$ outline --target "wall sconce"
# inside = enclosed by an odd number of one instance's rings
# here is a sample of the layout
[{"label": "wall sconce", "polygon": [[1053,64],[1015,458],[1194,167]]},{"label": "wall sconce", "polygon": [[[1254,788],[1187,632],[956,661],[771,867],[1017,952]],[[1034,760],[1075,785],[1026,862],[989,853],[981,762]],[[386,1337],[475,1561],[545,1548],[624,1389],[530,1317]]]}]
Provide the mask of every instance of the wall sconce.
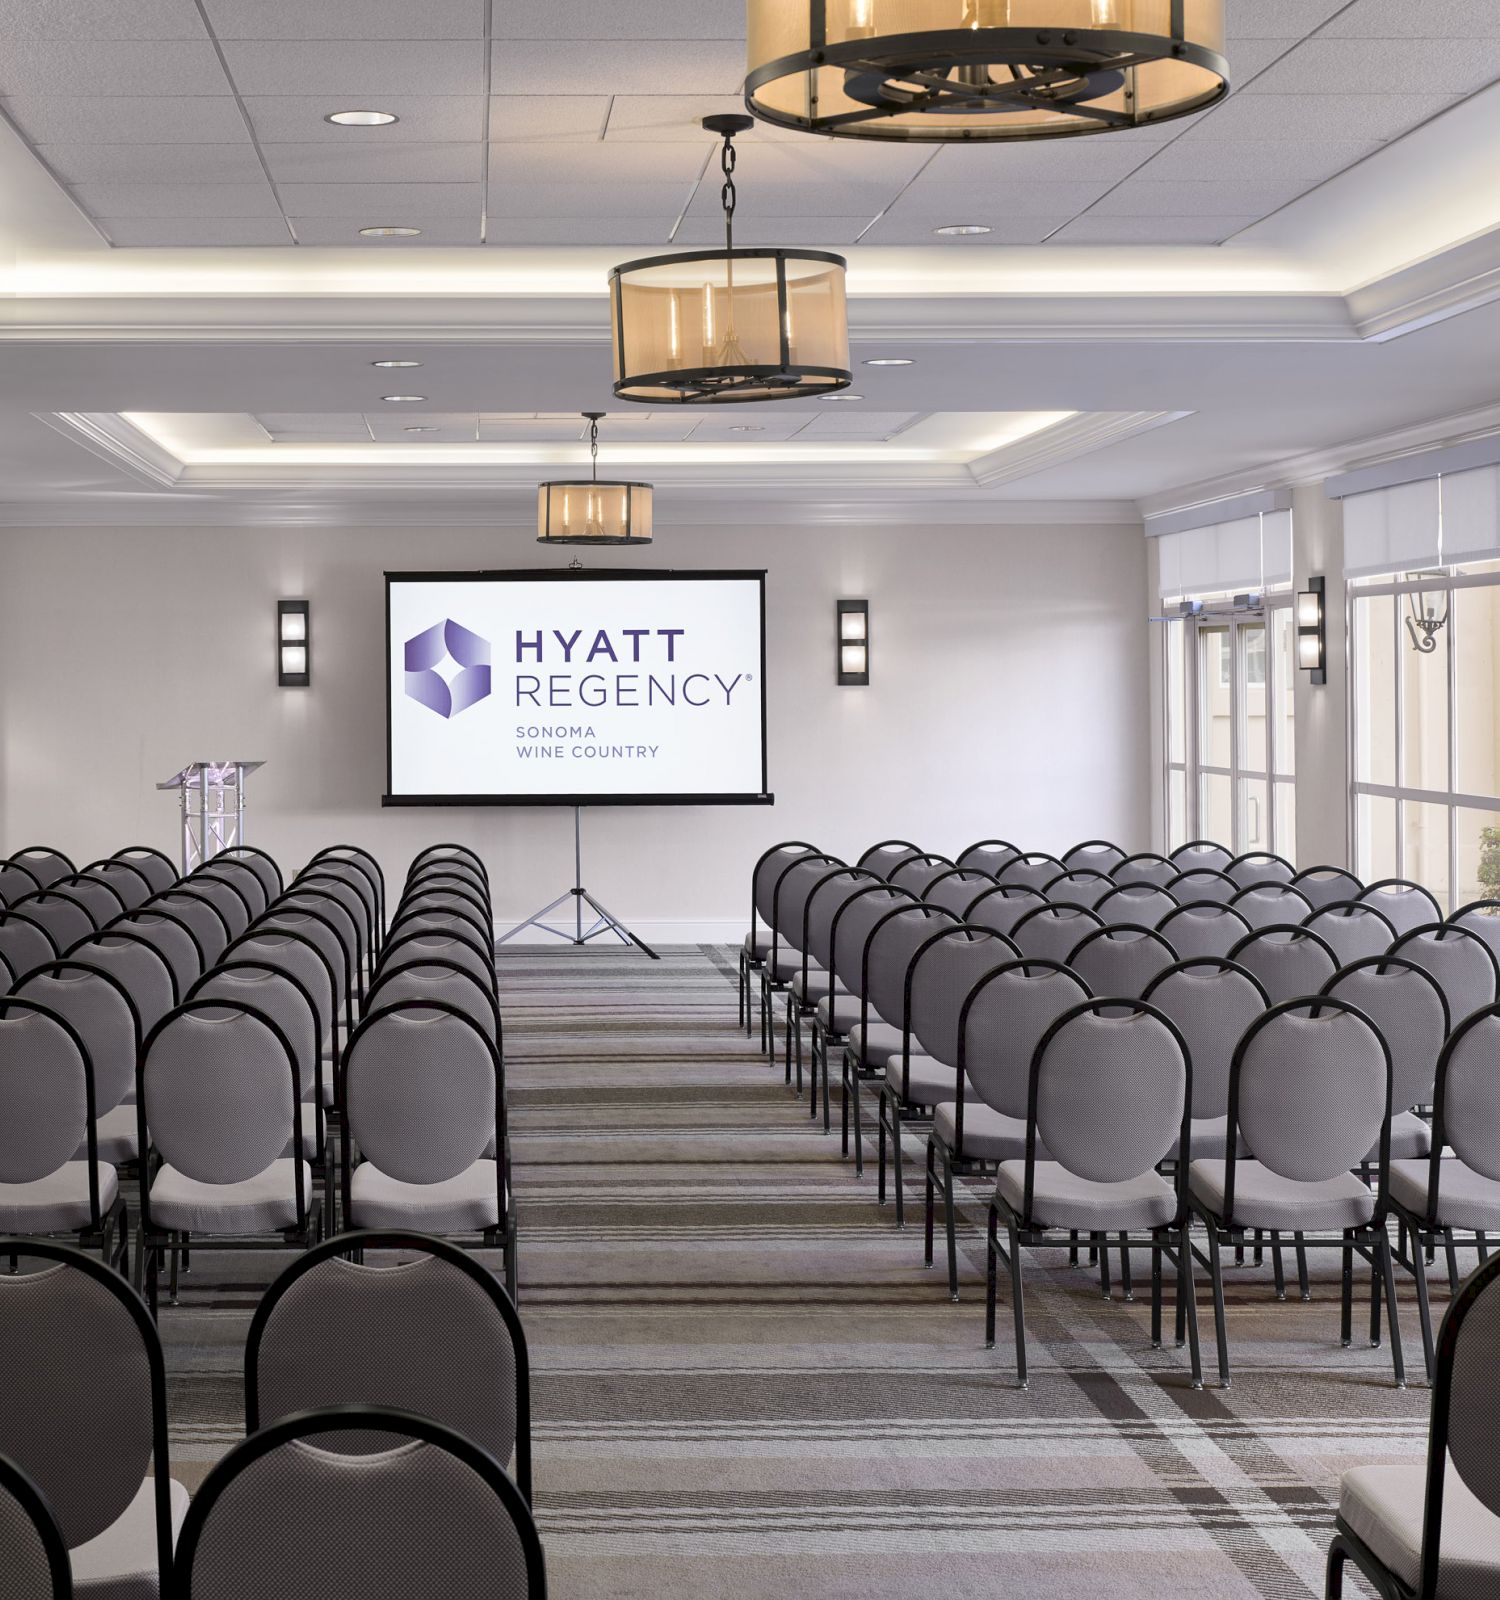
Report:
[{"label": "wall sconce", "polygon": [[1322,575],[1308,578],[1308,587],[1296,595],[1295,615],[1297,667],[1309,673],[1309,683],[1316,685],[1326,685],[1326,646],[1325,579]]},{"label": "wall sconce", "polygon": [[869,682],[869,662],[868,599],[839,599],[836,603],[837,627],[837,682],[839,686],[867,686]]},{"label": "wall sconce", "polygon": [[1408,595],[1409,616],[1404,621],[1413,649],[1419,653],[1430,654],[1437,649],[1437,635],[1447,623],[1449,615],[1448,594],[1443,594],[1444,608],[1441,617],[1428,601],[1434,597],[1431,591],[1424,592],[1413,590]]},{"label": "wall sconce", "polygon": [[279,687],[310,687],[310,609],[308,600],[279,600],[278,604],[277,625],[277,679]]}]

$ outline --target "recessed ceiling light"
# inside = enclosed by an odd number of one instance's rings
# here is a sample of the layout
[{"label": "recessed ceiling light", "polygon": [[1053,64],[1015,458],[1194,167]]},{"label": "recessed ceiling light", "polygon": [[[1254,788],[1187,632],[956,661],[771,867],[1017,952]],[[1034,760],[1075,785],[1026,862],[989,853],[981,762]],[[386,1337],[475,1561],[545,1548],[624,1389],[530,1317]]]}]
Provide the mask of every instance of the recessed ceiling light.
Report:
[{"label": "recessed ceiling light", "polygon": [[742,424],[740,425],[732,425],[729,431],[741,433],[764,431],[764,428],[760,425]]},{"label": "recessed ceiling light", "polygon": [[979,224],[955,224],[939,226],[932,231],[937,235],[946,237],[987,235],[992,232],[991,226]]},{"label": "recessed ceiling light", "polygon": [[825,402],[850,402],[863,400],[863,395],[846,391],[832,393],[818,397]]},{"label": "recessed ceiling light", "polygon": [[396,123],[399,119],[396,114],[374,110],[353,109],[334,112],[327,115],[324,120],[340,126],[359,127],[385,126]]},{"label": "recessed ceiling light", "polygon": [[880,358],[866,358],[862,364],[873,367],[902,367],[914,365],[914,358],[890,357],[882,357]]},{"label": "recessed ceiling light", "polygon": [[372,367],[384,369],[401,369],[416,368],[422,365],[421,361],[406,359],[381,359],[371,363]]},{"label": "recessed ceiling light", "polygon": [[407,238],[419,236],[422,230],[414,227],[390,225],[377,225],[359,228],[358,232],[362,237],[377,238]]},{"label": "recessed ceiling light", "polygon": [[403,431],[410,433],[423,433],[441,431],[437,425],[409,425],[404,427]]},{"label": "recessed ceiling light", "polygon": [[425,401],[428,397],[420,395],[413,395],[398,394],[381,396],[382,400],[387,403],[409,403]]}]

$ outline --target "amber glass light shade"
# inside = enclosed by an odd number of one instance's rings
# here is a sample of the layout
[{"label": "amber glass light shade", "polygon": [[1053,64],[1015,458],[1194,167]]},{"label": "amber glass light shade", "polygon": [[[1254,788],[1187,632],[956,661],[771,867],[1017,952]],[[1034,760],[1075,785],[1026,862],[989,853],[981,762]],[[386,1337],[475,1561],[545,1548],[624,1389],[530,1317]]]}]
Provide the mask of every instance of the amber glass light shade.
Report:
[{"label": "amber glass light shade", "polygon": [[647,544],[652,542],[652,486],[644,483],[583,479],[575,481],[545,482],[539,485],[538,514],[538,542],[606,545]]}]

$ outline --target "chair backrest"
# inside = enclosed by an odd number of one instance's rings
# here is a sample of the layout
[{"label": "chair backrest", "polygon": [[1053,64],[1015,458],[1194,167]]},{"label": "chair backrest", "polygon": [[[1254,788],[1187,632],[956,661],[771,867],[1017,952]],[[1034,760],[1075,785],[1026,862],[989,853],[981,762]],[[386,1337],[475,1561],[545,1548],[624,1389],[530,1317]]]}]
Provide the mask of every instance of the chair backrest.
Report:
[{"label": "chair backrest", "polygon": [[445,963],[413,963],[384,971],[367,994],[366,1009],[372,1012],[400,1002],[419,1002],[425,1000],[442,1000],[472,1018],[479,1026],[490,1043],[499,1047],[502,1040],[502,1025],[495,994],[473,972]]},{"label": "chair backrest", "polygon": [[1186,1043],[1192,1067],[1192,1116],[1201,1119],[1226,1117],[1233,1054],[1245,1030],[1271,1003],[1261,983],[1249,972],[1223,957],[1210,956],[1183,959],[1155,975],[1140,997],[1172,1020]]},{"label": "chair backrest", "polygon": [[496,1121],[501,1099],[501,1064],[495,1047],[469,1016],[442,1000],[402,1001],[368,1014],[354,1032],[344,1053],[343,1074],[347,1127],[362,1153],[383,1174],[405,1183],[432,1184],[457,1176],[478,1161],[497,1132]]},{"label": "chair backrest", "polygon": [[1500,900],[1480,900],[1469,903],[1453,912],[1447,920],[1452,925],[1465,927],[1482,938],[1500,960]]},{"label": "chair backrest", "polygon": [[1280,856],[1267,852],[1247,852],[1237,857],[1223,870],[1241,889],[1259,883],[1290,883],[1295,876],[1295,868]]},{"label": "chair backrest", "polygon": [[1018,922],[1030,912],[1049,904],[1040,890],[1016,885],[998,885],[982,890],[963,912],[963,919],[1011,937]]},{"label": "chair backrest", "polygon": [[474,890],[485,904],[489,904],[490,894],[488,881],[483,872],[471,862],[458,858],[437,858],[410,868],[402,893],[409,893],[420,887],[435,883],[462,884]]},{"label": "chair backrest", "polygon": [[260,880],[269,904],[282,892],[284,885],[283,875],[278,864],[269,854],[255,847],[237,846],[221,852],[219,857],[242,861],[252,869]]},{"label": "chair backrest", "polygon": [[315,1010],[320,1048],[331,1048],[341,999],[337,969],[319,945],[305,935],[290,929],[279,929],[260,924],[226,950],[223,965],[244,963],[289,975],[312,1001]]},{"label": "chair backrest", "polygon": [[2,954],[0,957],[0,995],[10,992],[16,976]]},{"label": "chair backrest", "polygon": [[1060,875],[1044,886],[1043,892],[1052,904],[1075,906],[1091,910],[1116,887],[1113,880],[1104,873],[1094,868],[1074,868]]},{"label": "chair backrest", "polygon": [[981,870],[996,877],[1002,867],[1021,856],[1019,848],[1010,842],[998,839],[985,839],[970,845],[956,859],[956,864],[961,867]]},{"label": "chair backrest", "polygon": [[[177,1549],[176,1588],[180,1600],[258,1600],[282,1592],[319,1596],[321,1600],[363,1600],[372,1595],[423,1597],[481,1595],[490,1600],[546,1600],[542,1547],[525,1499],[490,1453],[435,1420],[385,1406],[342,1405],[283,1419],[250,1436],[216,1464],[198,1490],[185,1518]],[[338,1432],[387,1434],[388,1449],[357,1455],[329,1447]]]},{"label": "chair backrest", "polygon": [[43,889],[60,879],[73,875],[76,869],[72,861],[60,851],[48,846],[30,846],[14,852],[8,859],[25,868],[35,878]]},{"label": "chair backrest", "polygon": [[434,860],[443,861],[455,860],[467,862],[477,870],[487,886],[489,881],[486,867],[477,852],[464,845],[451,842],[442,842],[425,848],[414,856],[409,870],[414,870],[418,867]]},{"label": "chair backrest", "polygon": [[1149,884],[1138,883],[1117,886],[1099,900],[1093,909],[1106,925],[1128,925],[1153,928],[1180,903],[1169,890]]},{"label": "chair backrest", "polygon": [[1448,1008],[1450,1029],[1474,1011],[1492,1004],[1500,995],[1500,973],[1493,950],[1476,932],[1460,924],[1440,923],[1418,927],[1402,935],[1392,944],[1390,954],[1406,957],[1431,974],[1443,992]]},{"label": "chair backrest", "polygon": [[808,898],[804,911],[804,930],[799,940],[808,958],[831,972],[833,925],[839,908],[861,888],[881,882],[875,875],[858,868],[841,868],[824,875]]},{"label": "chair backrest", "polygon": [[1228,902],[1255,928],[1301,924],[1311,912],[1312,908],[1300,892],[1288,884],[1268,882],[1246,887]]},{"label": "chair backrest", "polygon": [[1377,881],[1369,885],[1356,897],[1360,903],[1371,905],[1383,913],[1399,935],[1443,919],[1443,913],[1435,897],[1422,886],[1410,880],[1391,878]]},{"label": "chair backrest", "polygon": [[1209,901],[1228,904],[1241,889],[1226,873],[1208,867],[1195,867],[1174,875],[1163,887],[1183,904]]},{"label": "chair backrest", "polygon": [[1116,863],[1110,874],[1115,884],[1145,883],[1164,888],[1169,887],[1174,879],[1179,876],[1179,868],[1165,857],[1154,852],[1137,852]]},{"label": "chair backrest", "polygon": [[494,957],[487,958],[466,939],[439,931],[416,931],[403,936],[392,935],[383,947],[377,975],[382,977],[410,964],[426,965],[434,962],[460,968],[474,976],[491,991],[495,991],[497,981]]},{"label": "chair backrest", "polygon": [[158,952],[171,971],[176,994],[183,995],[208,963],[195,934],[172,910],[149,904],[117,917],[102,933],[128,936],[146,943]]},{"label": "chair backrest", "polygon": [[23,915],[47,932],[59,953],[65,953],[76,944],[98,931],[92,915],[80,904],[65,893],[49,888],[17,901],[9,909],[12,914]]},{"label": "chair backrest", "polygon": [[1292,885],[1304,895],[1315,910],[1325,906],[1356,899],[1363,890],[1364,885],[1356,875],[1346,869],[1327,865],[1318,865],[1301,870],[1291,879]]},{"label": "chair backrest", "polygon": [[817,853],[817,847],[804,841],[784,841],[763,853],[757,861],[752,871],[751,887],[752,893],[751,926],[762,923],[769,929],[774,928],[776,887],[787,868],[806,855]]},{"label": "chair backrest", "polygon": [[150,879],[138,864],[112,857],[99,860],[82,869],[79,878],[90,878],[107,885],[120,903],[105,921],[110,920],[121,910],[129,910],[145,903],[156,891]]},{"label": "chair backrest", "polygon": [[1077,844],[1063,853],[1061,859],[1065,867],[1071,871],[1087,869],[1109,874],[1118,864],[1127,858],[1127,852],[1117,845],[1105,840],[1091,839]]},{"label": "chair backrest", "polygon": [[1227,957],[1229,951],[1250,929],[1244,917],[1228,905],[1209,900],[1185,904],[1170,912],[1157,925],[1157,931],[1170,943],[1181,959],[1212,957]]},{"label": "chair backrest", "polygon": [[893,868],[887,875],[887,881],[920,898],[928,885],[953,867],[954,863],[946,857],[932,853],[922,853],[909,856]]},{"label": "chair backrest", "polygon": [[1087,987],[1079,977],[1057,961],[1024,959],[998,963],[974,983],[960,1007],[957,1026],[962,1073],[986,1104],[1005,1115],[1021,1120],[1028,1112],[1031,1061],[1037,1044],[1060,1014],[1090,995]]},{"label": "chair backrest", "polygon": [[[362,974],[371,948],[373,930],[370,924],[366,902],[354,886],[341,877],[319,871],[308,870],[297,878],[284,902],[328,905],[333,919],[344,937],[347,960],[354,975]],[[493,939],[492,920],[486,911],[474,911],[481,918],[481,928],[489,928]]]},{"label": "chair backrest", "polygon": [[911,896],[878,880],[858,889],[836,909],[832,922],[832,970],[837,978],[851,994],[863,994],[865,946],[874,929],[891,910],[899,906],[914,904]]},{"label": "chair backrest", "polygon": [[33,968],[57,957],[59,953],[58,945],[49,931],[22,911],[8,909],[0,912],[0,958],[4,959],[13,974],[18,977]]},{"label": "chair backrest", "polygon": [[1323,992],[1356,1007],[1376,1025],[1385,1040],[1392,1059],[1392,1111],[1399,1112],[1431,1102],[1438,1059],[1450,1026],[1445,998],[1432,976],[1406,957],[1384,954],[1361,958],[1341,968],[1323,985]]},{"label": "chair backrest", "polygon": [[237,937],[247,929],[256,913],[248,898],[247,891],[225,873],[199,869],[184,879],[171,893],[206,900],[217,910],[223,923],[226,943]]},{"label": "chair backrest", "polygon": [[[169,913],[191,931],[203,956],[203,967],[211,965],[221,957],[230,940],[229,926],[206,884],[191,885],[185,880],[180,884],[154,897],[144,909]],[[212,887],[223,889],[222,880]]]},{"label": "chair backrest", "polygon": [[112,858],[127,863],[143,874],[151,886],[153,893],[161,892],[177,881],[180,875],[176,866],[164,853],[154,847],[142,846],[128,846],[114,852]]},{"label": "chair backrest", "polygon": [[95,1142],[92,1073],[86,1045],[72,1024],[33,999],[0,996],[0,1184],[23,1184],[45,1179],[67,1163],[86,1142],[89,1148],[89,1180],[92,1218],[97,1222],[100,1215],[94,1159]]},{"label": "chair backrest", "polygon": [[1348,965],[1363,958],[1385,952],[1395,940],[1396,932],[1384,914],[1372,906],[1354,901],[1328,903],[1316,909],[1302,921],[1302,926],[1318,933],[1334,951],[1341,965]]},{"label": "chair backrest", "polygon": [[280,967],[236,958],[232,956],[202,976],[185,997],[195,1001],[223,1000],[252,1011],[274,1023],[290,1044],[297,1064],[299,1093],[305,1102],[316,1081],[319,1063],[320,1015],[313,992],[294,975]]},{"label": "chair backrest", "polygon": [[845,864],[832,856],[817,852],[802,857],[784,869],[776,884],[774,896],[774,912],[771,925],[775,942],[781,952],[801,952],[804,931],[804,916],[808,899],[819,882],[831,872],[843,868]]},{"label": "chair backrest", "polygon": [[1010,941],[988,929],[964,925],[942,929],[930,937],[917,951],[908,968],[906,1010],[913,1038],[921,1051],[942,1063],[956,1067],[959,1058],[958,1023],[964,1000],[978,978],[999,964],[1019,958],[1020,953]]},{"label": "chair backrest", "polygon": [[1338,956],[1314,930],[1292,925],[1272,926],[1252,930],[1229,950],[1229,958],[1253,974],[1265,989],[1273,1005],[1301,996],[1318,994],[1340,966]]},{"label": "chair backrest", "polygon": [[1434,1151],[1449,1147],[1462,1162],[1492,1182],[1500,1181],[1500,1073],[1496,1069],[1500,1039],[1500,1006],[1493,1003],[1463,1019],[1443,1051],[1438,1067],[1434,1128]]},{"label": "chair backrest", "polygon": [[[129,907],[125,899],[107,878],[97,875],[93,869],[86,869],[76,875],[58,880],[50,888],[51,893],[63,895],[81,907],[89,917],[96,931]],[[128,869],[117,863],[116,868],[122,877]]]},{"label": "chair backrest", "polygon": [[1087,985],[1092,995],[1102,998],[1114,997],[1139,998],[1153,977],[1178,961],[1177,952],[1161,934],[1152,929],[1137,925],[1117,924],[1097,929],[1084,935],[1067,957],[1067,964]]},{"label": "chair backrest", "polygon": [[[529,1366],[525,1335],[514,1305],[496,1277],[467,1252],[443,1239],[395,1232],[365,1231],[333,1237],[300,1256],[267,1290],[252,1320],[245,1355],[246,1433],[301,1411],[347,1402],[392,1406],[438,1420],[483,1447],[503,1466],[516,1454],[518,1487],[531,1500]],[[328,1438],[327,1444],[358,1452],[373,1445],[372,1436],[352,1433]],[[365,1261],[374,1250],[397,1252],[407,1258],[384,1266]]]},{"label": "chair backrest", "polygon": [[[319,855],[307,867],[308,875],[335,878],[348,884],[356,893],[364,910],[364,922],[369,948],[378,947],[381,930],[381,903],[379,882],[371,874],[365,863],[358,859]],[[423,881],[444,888],[460,888],[471,896],[477,906],[487,909],[488,903],[484,889],[475,881],[453,872],[443,872]]]},{"label": "chair backrest", "polygon": [[324,910],[315,905],[303,904],[291,905],[284,898],[272,906],[251,931],[255,938],[270,932],[284,931],[299,934],[320,952],[334,976],[336,991],[346,1005],[351,999],[351,974],[348,968],[346,946],[338,928]]},{"label": "chair backrest", "polygon": [[6,1552],[6,1600],[72,1600],[71,1566],[66,1545],[44,1495],[34,1480],[9,1458],[0,1453],[0,1551]]},{"label": "chair backrest", "polygon": [[[399,907],[390,924],[387,938],[391,944],[412,933],[436,933],[465,940],[482,957],[493,960],[493,938],[485,932],[472,915],[455,910],[424,910],[402,911]],[[278,908],[274,905],[266,916],[275,917]]]},{"label": "chair backrest", "polygon": [[1104,924],[1095,912],[1077,906],[1041,903],[1016,921],[1009,937],[1020,953],[1026,956],[1066,963],[1069,955],[1088,932],[1102,928]]},{"label": "chair backrest", "polygon": [[1192,840],[1170,851],[1169,858],[1178,865],[1180,872],[1205,867],[1222,873],[1234,858],[1233,852],[1221,845],[1205,840]]},{"label": "chair backrest", "polygon": [[[299,1066],[293,1044],[273,1021],[239,1002],[215,998],[184,1001],[157,1024],[142,1046],[137,1092],[152,1145],[181,1174],[200,1183],[223,1185],[246,1181],[267,1169],[290,1143],[301,1149],[302,1127]],[[298,1222],[306,1215],[302,1161],[294,1163]]]},{"label": "chair backrest", "polygon": [[1007,862],[995,872],[996,882],[1003,886],[1016,886],[1033,888],[1041,892],[1047,883],[1067,870],[1056,857],[1045,853],[1036,852],[1021,855]]},{"label": "chair backrest", "polygon": [[75,958],[64,958],[33,970],[14,990],[18,997],[34,1002],[71,1025],[86,1049],[93,1080],[93,1108],[96,1119],[119,1104],[134,1085],[136,1059],[142,1035],[140,1016],[127,991],[116,978]]},{"label": "chair backrest", "polygon": [[5,1381],[0,1386],[0,1450],[25,1470],[41,1488],[69,1550],[75,1550],[114,1524],[140,1493],[149,1466],[152,1470],[157,1571],[171,1570],[170,1487],[164,1367],[160,1342],[146,1306],[122,1275],[74,1247],[47,1241],[0,1241],[0,1255],[19,1255],[28,1270],[0,1275],[0,1348],[5,1349]]},{"label": "chair backrest", "polygon": [[190,880],[219,879],[230,885],[237,893],[251,919],[260,915],[270,903],[270,895],[265,881],[249,861],[221,854],[211,858],[190,875]]},{"label": "chair backrest", "polygon": [[1026,1171],[1026,1207],[1030,1213],[1032,1171],[1038,1146],[1069,1172],[1095,1183],[1125,1182],[1153,1171],[1180,1140],[1187,1149],[1192,1074],[1187,1050],[1176,1028],[1161,1012],[1136,999],[1123,1002],[1089,999],[1076,1004],[1054,1021],[1033,1052]]},{"label": "chair backrest", "polygon": [[[482,888],[474,882],[448,874],[428,876],[408,888],[401,901],[399,909],[404,912],[421,908],[432,909],[458,909],[477,919],[482,927],[492,921],[491,908]],[[297,882],[315,881],[331,875],[310,873]]]},{"label": "chair backrest", "polygon": [[10,904],[17,900],[38,892],[42,886],[39,880],[23,865],[9,860],[0,860],[0,908]]},{"label": "chair backrest", "polygon": [[926,887],[921,897],[927,903],[943,907],[962,919],[968,907],[979,895],[994,886],[994,879],[980,869],[953,867],[937,876]]},{"label": "chair backrest", "polygon": [[879,842],[863,852],[856,862],[858,867],[889,881],[890,874],[906,860],[923,853],[918,846],[909,841],[893,839]]},{"label": "chair backrest", "polygon": [[[265,920],[284,923],[287,916],[307,911],[332,928],[340,948],[344,978],[351,988],[357,987],[363,954],[363,943],[360,930],[364,910],[346,884],[335,885],[330,881],[318,886],[308,885],[299,880],[292,885],[266,914]],[[492,943],[493,933],[480,929],[480,943]],[[345,894],[354,902],[353,910],[342,899]]]},{"label": "chair backrest", "polygon": [[906,978],[911,959],[931,935],[957,924],[957,919],[941,909],[914,902],[891,911],[876,924],[866,942],[862,965],[863,983],[859,991],[879,1016],[891,1026],[906,1028]]},{"label": "chair backrest", "polygon": [[1330,1181],[1358,1166],[1379,1146],[1382,1200],[1388,1159],[1391,1064],[1389,1050],[1375,1025],[1346,1001],[1329,997],[1295,999],[1272,1007],[1252,1022],[1238,1044],[1232,1065],[1225,1207],[1231,1216],[1237,1129],[1255,1159],[1286,1180],[1309,1183]]}]

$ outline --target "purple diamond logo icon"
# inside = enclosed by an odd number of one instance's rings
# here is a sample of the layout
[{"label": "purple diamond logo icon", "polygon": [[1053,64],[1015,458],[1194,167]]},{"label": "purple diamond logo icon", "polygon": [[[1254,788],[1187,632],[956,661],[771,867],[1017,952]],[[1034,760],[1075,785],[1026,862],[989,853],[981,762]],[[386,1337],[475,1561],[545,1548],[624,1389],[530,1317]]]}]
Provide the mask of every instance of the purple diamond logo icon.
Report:
[{"label": "purple diamond logo icon", "polygon": [[491,690],[491,642],[448,618],[407,640],[404,646],[405,694],[441,716],[449,719],[488,696]]}]

